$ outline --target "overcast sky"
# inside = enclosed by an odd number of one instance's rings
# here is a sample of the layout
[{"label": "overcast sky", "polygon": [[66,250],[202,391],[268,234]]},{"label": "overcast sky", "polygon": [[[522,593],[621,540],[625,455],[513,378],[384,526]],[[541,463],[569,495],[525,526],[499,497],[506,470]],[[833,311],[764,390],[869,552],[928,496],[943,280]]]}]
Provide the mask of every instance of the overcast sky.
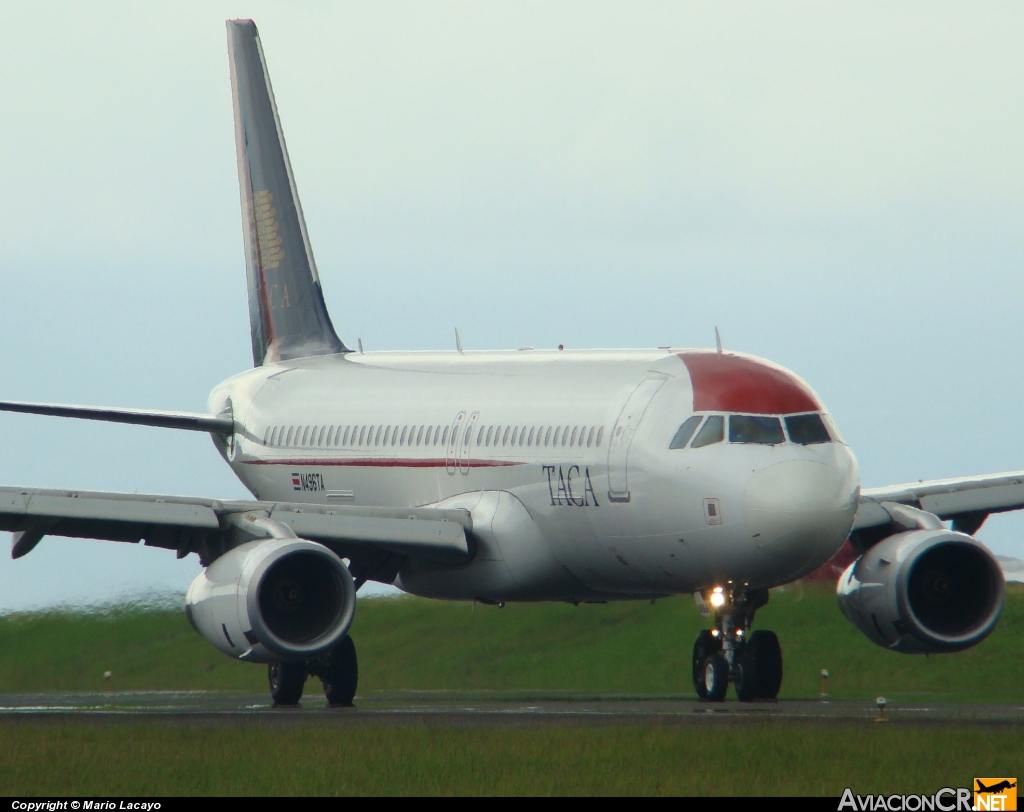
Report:
[{"label": "overcast sky", "polygon": [[[699,3],[671,2],[263,3],[178,1],[173,3],[0,3],[0,281],[4,335],[1,398],[202,410],[214,384],[251,364],[224,19],[252,16],[260,30],[329,308],[342,339],[374,349],[450,349],[456,324],[467,348],[711,345],[718,324],[726,347],[767,357],[796,371],[821,393],[858,456],[865,486],[1023,468],[1024,140],[1024,4],[1009,3]],[[203,435],[4,414],[0,418],[0,484],[246,496]],[[48,538],[18,563],[0,555],[0,610],[64,601],[85,602],[187,586],[198,562],[129,545]],[[979,535],[997,552],[1024,558],[1024,517],[993,517]]]}]

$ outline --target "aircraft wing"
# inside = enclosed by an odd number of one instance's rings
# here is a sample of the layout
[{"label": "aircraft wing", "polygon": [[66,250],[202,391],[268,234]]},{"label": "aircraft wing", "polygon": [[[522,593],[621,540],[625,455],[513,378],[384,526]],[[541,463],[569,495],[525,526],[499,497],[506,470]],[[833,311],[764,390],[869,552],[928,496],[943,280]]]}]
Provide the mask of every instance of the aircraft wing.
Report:
[{"label": "aircraft wing", "polygon": [[894,517],[886,505],[901,505],[933,514],[943,520],[952,520],[954,529],[973,535],[989,514],[1024,509],[1024,471],[1008,473],[916,482],[879,488],[861,490],[860,504],[854,523],[854,531],[883,526],[894,521]]},{"label": "aircraft wing", "polygon": [[207,432],[226,435],[232,434],[234,427],[232,417],[198,413],[162,410],[146,410],[106,407],[12,401],[0,401],[0,411],[66,417]]},{"label": "aircraft wing", "polygon": [[205,565],[235,544],[261,537],[259,519],[270,519],[287,526],[297,536],[322,543],[341,556],[374,562],[378,569],[390,555],[393,570],[396,558],[410,555],[452,563],[467,560],[469,553],[467,536],[473,525],[468,511],[427,508],[384,508],[243,500],[222,500],[175,496],[2,487],[0,491],[0,530],[13,532],[12,557],[27,555],[45,535],[130,542],[176,550],[179,559],[195,551]]}]

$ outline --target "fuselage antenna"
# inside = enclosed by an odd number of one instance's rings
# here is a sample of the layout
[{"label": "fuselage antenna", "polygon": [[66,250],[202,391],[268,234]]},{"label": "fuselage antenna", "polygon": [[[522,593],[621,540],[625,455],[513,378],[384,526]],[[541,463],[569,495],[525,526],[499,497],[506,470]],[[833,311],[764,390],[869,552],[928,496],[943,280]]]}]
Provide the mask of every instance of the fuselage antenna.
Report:
[{"label": "fuselage antenna", "polygon": [[359,352],[362,353],[364,352],[361,338],[357,338]]},{"label": "fuselage antenna", "polygon": [[720,355],[723,351],[722,342],[720,333],[717,325],[715,328],[715,332],[717,351]]},{"label": "fuselage antenna", "polygon": [[457,327],[455,327],[455,331],[456,347],[457,351],[461,354],[463,354],[463,348],[460,335]]}]

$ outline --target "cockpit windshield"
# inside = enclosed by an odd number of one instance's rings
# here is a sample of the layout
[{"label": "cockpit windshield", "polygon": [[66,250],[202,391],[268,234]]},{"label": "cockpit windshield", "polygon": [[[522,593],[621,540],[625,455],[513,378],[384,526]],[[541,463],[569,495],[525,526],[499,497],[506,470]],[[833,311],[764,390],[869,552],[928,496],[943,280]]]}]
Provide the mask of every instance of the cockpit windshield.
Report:
[{"label": "cockpit windshield", "polygon": [[739,443],[773,445],[784,443],[785,438],[779,418],[775,417],[740,415],[730,415],[729,420],[729,443]]},{"label": "cockpit windshield", "polygon": [[[801,445],[809,445],[843,441],[827,415],[814,413],[782,416],[728,414],[728,442],[735,444],[779,445],[788,442]],[[680,425],[669,445],[669,449],[698,448],[724,441],[726,415],[691,415]]]},{"label": "cockpit windshield", "polygon": [[717,415],[709,416],[691,444],[691,448],[698,448],[720,442],[724,439],[724,417]]},{"label": "cockpit windshield", "polygon": [[699,415],[694,415],[690,417],[680,426],[669,447],[671,449],[679,449],[685,447],[695,432],[703,417]]},{"label": "cockpit windshield", "polygon": [[802,415],[787,416],[785,420],[787,432],[792,442],[799,444],[806,445],[831,442],[831,438],[820,415],[811,413]]}]

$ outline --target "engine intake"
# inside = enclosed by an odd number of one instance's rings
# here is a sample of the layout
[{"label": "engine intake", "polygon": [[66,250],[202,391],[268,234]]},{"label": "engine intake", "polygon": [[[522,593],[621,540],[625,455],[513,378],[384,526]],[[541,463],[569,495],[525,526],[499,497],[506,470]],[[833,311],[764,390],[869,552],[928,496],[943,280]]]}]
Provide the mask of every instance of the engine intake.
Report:
[{"label": "engine intake", "polygon": [[870,549],[846,569],[837,585],[839,605],[844,615],[876,644],[903,653],[933,653],[957,651],[976,645],[989,635],[1001,615],[1005,596],[1004,576],[998,562],[980,542],[965,534],[944,530],[915,530],[890,536]]},{"label": "engine intake", "polygon": [[186,597],[186,612],[193,627],[217,648],[232,657],[257,662],[308,659],[324,653],[339,643],[351,626],[355,608],[355,590],[352,578],[344,562],[324,546],[304,539],[293,538],[256,541],[241,545],[217,559],[192,582]]}]

